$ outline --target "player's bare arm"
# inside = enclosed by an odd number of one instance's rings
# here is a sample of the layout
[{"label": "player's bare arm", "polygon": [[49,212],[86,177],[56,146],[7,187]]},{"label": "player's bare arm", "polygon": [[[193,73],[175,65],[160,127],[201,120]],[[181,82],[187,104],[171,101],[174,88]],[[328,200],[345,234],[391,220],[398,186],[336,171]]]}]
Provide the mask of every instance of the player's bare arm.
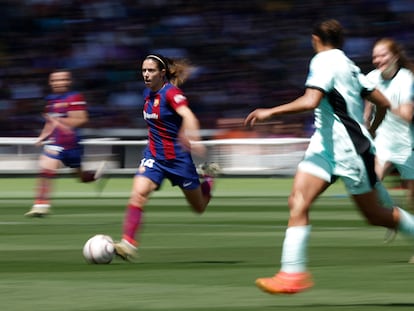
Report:
[{"label": "player's bare arm", "polygon": [[43,141],[47,139],[52,133],[53,131],[56,127],[52,122],[46,121],[44,126],[41,132],[37,138],[34,144],[38,146],[41,145]]},{"label": "player's bare arm", "polygon": [[183,121],[180,132],[180,138],[181,142],[186,148],[190,149],[198,155],[200,156],[204,156],[206,152],[204,145],[200,144],[195,144],[191,145],[191,142],[197,142],[201,140],[200,133],[200,129],[199,122],[197,118],[188,106],[180,106],[176,111],[183,119]]},{"label": "player's bare arm", "polygon": [[391,105],[389,101],[379,90],[375,89],[374,90],[374,91],[369,94],[366,98],[368,100],[375,105],[376,105],[376,112],[373,120],[369,129],[370,132],[373,137],[376,130],[384,118],[387,110],[391,107]]},{"label": "player's bare arm", "polygon": [[244,122],[245,126],[254,126],[256,122],[265,121],[275,116],[280,115],[294,113],[298,113],[314,109],[318,106],[324,95],[324,94],[320,89],[307,88],[304,94],[293,101],[289,103],[274,107],[270,108],[260,108],[255,110],[249,114],[246,118]]},{"label": "player's bare arm", "polygon": [[68,116],[66,118],[52,117],[48,117],[51,123],[52,123],[57,127],[62,128],[60,129],[72,130],[70,129],[81,127],[87,123],[89,119],[87,111],[83,110],[78,110],[80,111],[72,111],[68,112]]}]

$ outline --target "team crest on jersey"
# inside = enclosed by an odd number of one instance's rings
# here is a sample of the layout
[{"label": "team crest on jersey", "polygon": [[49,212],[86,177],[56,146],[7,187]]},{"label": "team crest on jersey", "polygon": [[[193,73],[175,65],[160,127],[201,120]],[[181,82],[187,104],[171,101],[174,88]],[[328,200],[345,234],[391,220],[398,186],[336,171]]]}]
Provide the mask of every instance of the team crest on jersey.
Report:
[{"label": "team crest on jersey", "polygon": [[152,106],[157,107],[158,106],[160,101],[159,98],[156,98],[154,101],[154,105]]}]

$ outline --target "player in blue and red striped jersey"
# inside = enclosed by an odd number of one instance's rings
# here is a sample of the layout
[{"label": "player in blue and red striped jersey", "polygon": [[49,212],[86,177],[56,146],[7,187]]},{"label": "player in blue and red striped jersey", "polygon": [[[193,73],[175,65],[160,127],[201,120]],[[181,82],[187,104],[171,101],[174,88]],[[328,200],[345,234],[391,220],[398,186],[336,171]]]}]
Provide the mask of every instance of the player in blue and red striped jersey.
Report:
[{"label": "player in blue and red striped jersey", "polygon": [[164,179],[169,179],[173,186],[180,186],[189,204],[196,213],[203,213],[211,198],[211,192],[213,185],[213,170],[217,172],[218,167],[210,164],[206,169],[201,184],[192,157],[191,152],[201,156],[205,155],[205,146],[193,142],[200,141],[199,130],[199,121],[189,107],[188,100],[178,86],[187,79],[190,67],[184,60],[174,60],[166,58],[161,55],[156,54],[146,56],[142,64],[142,74],[146,88],[143,95],[145,99],[143,115],[148,127],[148,144],[145,150],[137,172],[134,178],[132,191],[125,215],[122,240],[114,245],[117,255],[127,260],[136,256],[138,243],[136,235],[141,226],[144,207],[151,193],[159,188]]},{"label": "player in blue and red striped jersey", "polygon": [[88,122],[88,118],[87,105],[83,95],[75,91],[71,91],[72,77],[70,72],[66,70],[56,70],[49,75],[49,83],[52,93],[46,97],[46,104],[44,116],[45,120],[44,126],[36,142],[37,145],[44,145],[43,152],[39,158],[40,173],[38,178],[35,201],[30,211],[25,214],[26,216],[35,217],[43,216],[49,213],[51,188],[53,179],[56,175],[58,168],[63,165],[74,169],[82,182],[88,182],[96,180],[101,176],[103,167],[102,165],[97,171],[84,171],[81,164],[83,153],[83,147],[80,142],[79,128]]}]

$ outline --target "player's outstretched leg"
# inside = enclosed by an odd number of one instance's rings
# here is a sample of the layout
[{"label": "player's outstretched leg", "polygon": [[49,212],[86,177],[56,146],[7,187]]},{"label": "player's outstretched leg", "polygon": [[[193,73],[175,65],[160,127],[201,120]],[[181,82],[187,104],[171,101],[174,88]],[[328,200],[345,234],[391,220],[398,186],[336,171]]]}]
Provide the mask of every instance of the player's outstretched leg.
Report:
[{"label": "player's outstretched leg", "polygon": [[50,194],[52,189],[52,185],[53,181],[56,176],[56,172],[54,170],[44,169],[40,172],[37,182],[36,197],[35,201],[30,210],[26,213],[24,215],[28,217],[42,217],[48,215],[50,212],[51,205],[50,204]]},{"label": "player's outstretched leg", "polygon": [[117,257],[118,256],[125,260],[131,261],[137,258],[137,247],[138,243],[135,235],[139,232],[142,223],[143,217],[143,208],[139,207],[132,204],[128,204],[125,215],[124,219],[122,240],[120,242],[114,243],[114,246]]}]

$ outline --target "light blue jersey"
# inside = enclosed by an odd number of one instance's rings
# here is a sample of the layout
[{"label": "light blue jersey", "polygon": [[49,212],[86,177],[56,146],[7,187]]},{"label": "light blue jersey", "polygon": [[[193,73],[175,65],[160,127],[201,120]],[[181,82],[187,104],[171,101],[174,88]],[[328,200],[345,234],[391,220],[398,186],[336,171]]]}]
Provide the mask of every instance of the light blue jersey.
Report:
[{"label": "light blue jersey", "polygon": [[[392,163],[397,169],[403,179],[414,179],[414,158],[413,154],[414,142],[414,127],[412,123],[405,120],[388,110],[384,119],[376,131],[375,144],[378,161],[383,165],[387,162]],[[380,71],[376,69],[370,72],[367,76],[369,80],[376,84],[376,86],[389,100],[394,109],[402,105],[413,105],[414,83],[414,75],[407,69],[401,68],[392,79],[388,80],[383,79]]]},{"label": "light blue jersey", "polygon": [[375,87],[360,71],[360,70],[341,50],[333,49],[316,54],[311,61],[309,73],[306,82],[306,87],[318,89],[325,94],[315,112],[315,132],[312,137],[303,161],[299,165],[298,169],[309,173],[332,183],[336,176],[342,178],[350,194],[361,194],[371,191],[377,182],[374,167],[374,152],[373,143],[369,134],[363,124],[364,104],[363,97],[373,91]]}]

